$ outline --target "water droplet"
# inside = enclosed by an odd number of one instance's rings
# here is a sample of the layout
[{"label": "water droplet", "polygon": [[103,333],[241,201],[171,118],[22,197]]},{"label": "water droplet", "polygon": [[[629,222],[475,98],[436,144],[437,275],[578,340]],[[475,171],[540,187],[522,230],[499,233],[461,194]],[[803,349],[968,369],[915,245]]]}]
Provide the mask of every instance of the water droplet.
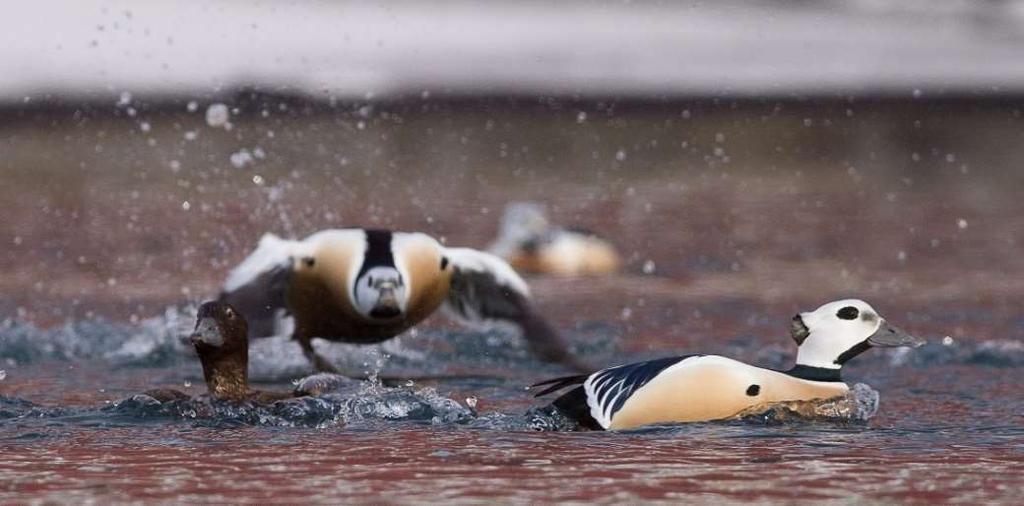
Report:
[{"label": "water droplet", "polygon": [[184,386],[184,387],[188,388],[192,386],[192,382],[188,380],[185,380],[183,384]]},{"label": "water droplet", "polygon": [[191,206],[190,202],[188,201],[183,201],[181,205],[182,209],[186,211],[190,210]]},{"label": "water droplet", "polygon": [[615,156],[616,160],[621,162],[625,160],[626,160],[627,156],[626,152],[622,149],[620,149],[616,152]]},{"label": "water droplet", "polygon": [[958,228],[962,230],[967,228],[968,227],[968,223],[966,219],[961,218],[957,220],[957,224]]},{"label": "water droplet", "polygon": [[243,148],[237,152],[230,155],[230,163],[236,168],[240,169],[253,162],[254,158],[248,149]]},{"label": "water droplet", "polygon": [[586,121],[587,117],[587,113],[583,111],[579,111],[576,118],[577,123],[583,123]]},{"label": "water droplet", "polygon": [[259,175],[254,175],[252,179],[253,183],[259,186],[263,186],[265,182],[263,177]]},{"label": "water droplet", "polygon": [[955,342],[953,337],[946,335],[942,340],[942,344],[945,346],[952,346]]},{"label": "water droplet", "polygon": [[205,119],[208,125],[212,127],[227,127],[229,124],[230,116],[230,112],[227,106],[221,103],[213,103],[207,109]]},{"label": "water droplet", "polygon": [[187,103],[186,110],[189,112],[196,112],[198,109],[198,104],[196,101],[192,100]]},{"label": "water droplet", "polygon": [[139,126],[141,131],[144,132],[149,132],[151,129],[151,124],[148,122],[144,121],[142,122],[141,122]]},{"label": "water droplet", "polygon": [[897,257],[900,262],[905,262],[907,258],[907,253],[902,250],[898,252]]},{"label": "water droplet", "polygon": [[649,260],[645,261],[642,267],[643,274],[652,274],[655,272],[656,266],[654,261],[649,259]]},{"label": "water droplet", "polygon": [[0,370],[0,381],[2,381],[6,379],[7,374],[5,370]]}]

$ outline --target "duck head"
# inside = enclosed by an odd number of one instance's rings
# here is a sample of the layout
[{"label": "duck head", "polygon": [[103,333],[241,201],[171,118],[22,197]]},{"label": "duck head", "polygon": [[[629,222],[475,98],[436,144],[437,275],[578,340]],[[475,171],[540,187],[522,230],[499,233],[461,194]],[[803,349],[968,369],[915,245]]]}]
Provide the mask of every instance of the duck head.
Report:
[{"label": "duck head", "polygon": [[884,319],[866,302],[856,299],[846,299],[825,304],[813,311],[800,313],[794,316],[791,325],[791,336],[798,345],[796,367],[834,370],[838,378],[838,370],[849,360],[872,347],[917,347],[925,342],[894,326]]},{"label": "duck head", "polygon": [[242,398],[247,392],[248,327],[244,317],[229,304],[222,301],[210,301],[201,305],[197,313],[197,324],[189,338],[199,357],[203,367],[204,375],[210,395],[223,398]]},{"label": "duck head", "polygon": [[364,271],[356,280],[353,290],[353,299],[355,308],[363,317],[373,320],[389,321],[401,318],[406,313],[408,298],[408,291],[403,276],[395,267],[387,266],[377,266]]}]

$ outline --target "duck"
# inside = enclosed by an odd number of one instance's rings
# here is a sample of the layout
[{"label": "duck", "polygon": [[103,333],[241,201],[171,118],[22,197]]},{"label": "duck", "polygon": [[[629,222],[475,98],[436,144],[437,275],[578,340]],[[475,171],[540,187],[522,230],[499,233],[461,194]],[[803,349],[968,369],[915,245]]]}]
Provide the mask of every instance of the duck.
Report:
[{"label": "duck", "polygon": [[795,365],[786,371],[760,367],[718,355],[684,355],[606,368],[590,374],[562,377],[536,383],[531,388],[545,387],[535,395],[539,397],[571,388],[548,406],[588,430],[623,430],[654,424],[696,422],[728,419],[761,405],[783,402],[828,399],[844,395],[851,389],[842,379],[841,368],[850,360],[872,347],[917,347],[925,342],[896,327],[880,316],[868,303],[858,299],[845,299],[827,303],[812,311],[798,313],[792,320],[790,333],[797,346]]},{"label": "duck", "polygon": [[618,271],[622,263],[618,253],[613,245],[593,232],[584,229],[555,227],[549,222],[543,206],[535,203],[510,203],[504,212],[498,237],[489,247],[488,251],[506,260],[513,268],[522,273],[566,277],[611,275]]},{"label": "duck", "polygon": [[254,325],[249,337],[270,336],[282,328],[279,322],[286,317],[292,320],[291,334],[315,371],[337,373],[337,369],[313,349],[312,338],[362,345],[384,342],[415,326],[440,309],[456,321],[472,326],[503,326],[519,330],[534,355],[547,362],[559,363],[576,370],[587,370],[585,364],[572,355],[558,333],[535,308],[527,284],[507,262],[491,254],[470,248],[444,246],[426,233],[357,228],[322,230],[300,240],[285,239],[271,233],[264,234],[255,250],[228,273],[218,299],[237,307]]},{"label": "duck", "polygon": [[[314,375],[300,381],[294,390],[276,392],[251,389],[248,383],[248,326],[245,317],[228,303],[216,300],[203,303],[197,310],[197,321],[194,329],[188,338],[200,361],[208,394],[211,398],[234,402],[253,402],[257,404],[269,404],[286,399],[317,395],[340,387],[339,381],[348,382],[348,378],[337,378],[332,375]],[[144,393],[161,402],[192,399],[186,393],[173,389],[155,389]]]}]

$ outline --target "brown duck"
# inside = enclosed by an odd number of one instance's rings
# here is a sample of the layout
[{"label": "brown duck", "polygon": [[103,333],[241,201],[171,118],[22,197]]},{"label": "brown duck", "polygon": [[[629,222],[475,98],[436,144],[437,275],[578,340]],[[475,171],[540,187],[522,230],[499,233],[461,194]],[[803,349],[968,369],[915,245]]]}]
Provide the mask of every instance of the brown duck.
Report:
[{"label": "brown duck", "polygon": [[[189,338],[200,360],[208,393],[213,398],[238,402],[251,402],[266,404],[285,399],[310,395],[317,395],[329,389],[337,387],[337,383],[351,381],[346,378],[335,375],[317,375],[304,379],[293,392],[271,392],[251,389],[248,384],[248,327],[245,317],[229,304],[221,301],[205,302],[198,310],[196,326]],[[188,399],[188,395],[174,389],[158,389],[145,393],[161,402]]]}]

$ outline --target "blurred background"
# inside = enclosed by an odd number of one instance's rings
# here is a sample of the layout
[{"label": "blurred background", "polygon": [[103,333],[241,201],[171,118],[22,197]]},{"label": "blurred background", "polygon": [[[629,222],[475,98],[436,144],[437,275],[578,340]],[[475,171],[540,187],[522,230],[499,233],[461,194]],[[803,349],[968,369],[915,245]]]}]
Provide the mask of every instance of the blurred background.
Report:
[{"label": "blurred background", "polygon": [[621,275],[569,280],[531,279],[537,297],[560,326],[586,319],[619,322],[632,337],[665,340],[713,325],[725,336],[766,323],[784,333],[787,313],[842,296],[861,296],[912,325],[958,337],[1023,336],[1024,146],[1024,2],[1014,0],[681,2],[642,1],[499,2],[175,1],[50,0],[8,5],[0,22],[0,285],[0,315],[45,325],[98,316],[134,322],[173,304],[212,296],[228,269],[247,254],[266,230],[297,238],[326,227],[367,226],[424,231],[453,245],[484,247],[496,237],[501,213],[510,201],[543,203],[554,223],[591,229],[615,244],[626,261]]}]

